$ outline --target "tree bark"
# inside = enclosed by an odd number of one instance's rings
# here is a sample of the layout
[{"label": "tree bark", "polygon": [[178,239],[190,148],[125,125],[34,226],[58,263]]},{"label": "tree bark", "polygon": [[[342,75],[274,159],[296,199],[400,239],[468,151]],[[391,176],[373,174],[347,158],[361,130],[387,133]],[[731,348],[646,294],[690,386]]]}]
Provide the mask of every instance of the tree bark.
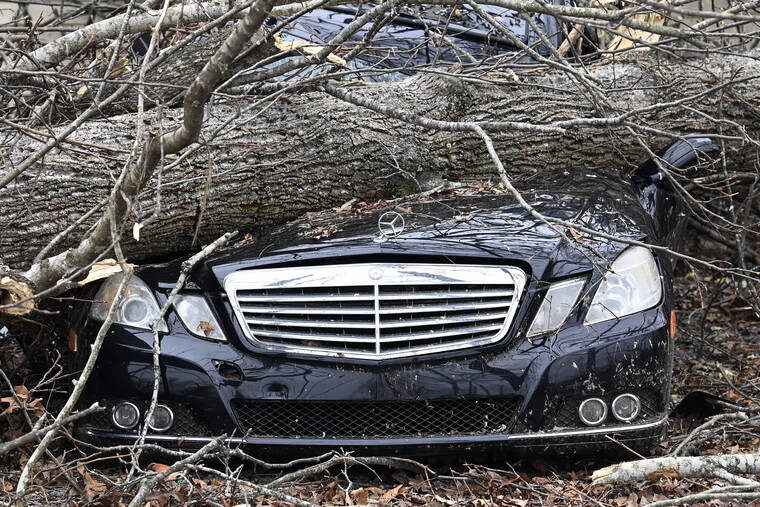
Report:
[{"label": "tree bark", "polygon": [[650,480],[657,480],[664,477],[679,478],[706,478],[711,477],[726,478],[735,483],[743,484],[748,483],[758,485],[757,482],[736,476],[736,474],[755,474],[760,473],[760,454],[738,454],[734,455],[699,456],[695,457],[670,457],[654,458],[621,463],[596,470],[592,476],[593,484],[608,484],[629,483]]},{"label": "tree bark", "polygon": [[[188,250],[200,219],[199,239],[202,244],[233,228],[244,232],[291,219],[305,212],[339,205],[352,198],[373,199],[417,191],[417,182],[492,178],[496,175],[483,142],[474,134],[432,131],[392,119],[315,91],[285,96],[254,111],[240,113],[249,103],[229,102],[208,106],[199,150],[162,174],[161,216],[142,229],[140,242],[131,241],[123,245],[131,261]],[[107,196],[134,137],[136,116],[123,115],[86,123],[62,147],[0,191],[0,258],[13,269],[24,269],[49,240]],[[573,80],[559,71],[540,74],[519,74],[519,83],[506,76],[490,76],[500,83],[476,83],[456,75],[424,74],[395,83],[355,86],[353,93],[429,118],[448,121],[520,121],[544,125],[568,119],[600,116]],[[709,92],[685,104],[707,114],[737,123],[723,125],[723,135],[757,137],[760,132],[758,116],[760,64],[751,57],[723,57],[669,63],[642,56],[636,63],[600,62],[589,73],[600,82],[609,101],[605,117]],[[558,135],[527,131],[492,132],[495,146],[511,176],[576,167],[628,171],[649,157],[624,124],[611,126],[579,126]],[[645,111],[628,119],[636,124],[681,135],[718,131],[714,122],[677,104]],[[173,130],[181,119],[181,110],[152,111],[145,116],[153,132]],[[753,162],[755,147],[750,143],[728,142],[729,167],[736,170]],[[28,138],[2,149],[3,159],[15,166],[42,143]],[[157,202],[156,174],[138,201],[137,221],[151,215]],[[61,242],[57,250],[77,244],[94,219],[86,221]],[[652,131],[643,134],[655,149],[673,140]],[[734,83],[722,86],[715,76],[730,76]],[[229,126],[216,131],[237,114]]]},{"label": "tree bark", "polygon": [[[171,59],[171,63],[159,66],[147,72],[144,81],[151,84],[146,86],[145,107],[150,108],[160,105],[179,106],[182,102],[182,97],[187,88],[199,74],[207,61],[211,58],[228,36],[232,33],[234,26],[224,26],[218,32],[212,33],[179,50]],[[257,46],[247,48],[244,56],[230,65],[224,75],[225,79],[249,67],[260,60],[277,52],[271,40],[261,45],[261,37],[255,37],[250,41]],[[107,116],[136,112],[137,108],[137,87],[134,87],[121,98],[100,111]],[[127,81],[138,78],[140,71],[140,67],[119,77],[120,81]],[[91,104],[92,94],[88,93],[76,104],[77,108]],[[115,91],[120,86],[116,83],[106,83],[105,96]],[[107,65],[104,61],[96,75],[102,75]]]}]

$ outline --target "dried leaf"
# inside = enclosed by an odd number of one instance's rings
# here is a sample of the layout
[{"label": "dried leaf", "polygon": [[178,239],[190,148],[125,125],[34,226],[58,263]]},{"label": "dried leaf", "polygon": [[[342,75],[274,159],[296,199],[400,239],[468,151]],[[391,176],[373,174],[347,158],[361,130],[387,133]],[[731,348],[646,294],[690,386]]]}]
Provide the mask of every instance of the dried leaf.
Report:
[{"label": "dried leaf", "polygon": [[95,493],[101,493],[107,490],[109,488],[106,484],[99,482],[93,478],[89,472],[85,469],[83,465],[78,465],[76,468],[80,475],[84,478],[86,487],[86,495],[91,496]]},{"label": "dried leaf", "polygon": [[[107,259],[103,259],[92,266],[85,279],[78,282],[78,285],[83,286],[97,280],[103,279],[122,271],[120,264],[114,259],[109,258]],[[65,282],[65,279],[61,279],[56,283],[60,284]],[[134,266],[129,263],[130,268]]]},{"label": "dried leaf", "polygon": [[320,498],[321,502],[324,503],[329,500],[334,496],[337,484],[337,480],[333,480],[326,486],[326,490],[322,494]]},{"label": "dried leaf", "polygon": [[10,414],[21,408],[16,402],[15,398],[10,396],[6,397],[0,398],[0,402],[4,403],[8,403],[9,405],[0,415]]},{"label": "dried leaf", "polygon": [[583,239],[582,238],[574,228],[570,227],[568,228],[575,241],[579,243],[583,243]]},{"label": "dried leaf", "polygon": [[23,400],[29,399],[28,398],[31,392],[23,385],[18,385],[14,387],[14,391],[19,398]]},{"label": "dried leaf", "polygon": [[[295,49],[299,49],[308,54],[314,55],[320,52],[325,47],[313,44],[306,41],[293,41],[283,40],[275,33],[275,47],[279,50],[284,52]],[[329,54],[326,59],[332,63],[346,67],[347,63],[344,59],[334,54]]]},{"label": "dried leaf", "polygon": [[36,398],[26,404],[27,410],[32,410],[36,416],[41,416],[44,412],[44,408],[41,403],[43,402],[42,398]]},{"label": "dried leaf", "polygon": [[362,504],[366,504],[368,501],[369,491],[364,488],[360,488],[355,490],[351,491],[350,495],[357,503]]},{"label": "dried leaf", "polygon": [[[633,48],[638,51],[645,51],[649,49],[649,45],[653,44],[659,41],[661,37],[660,34],[651,33],[645,30],[636,29],[625,26],[620,28],[620,34],[616,35],[607,43],[606,48],[607,52],[614,52],[626,49]],[[654,12],[650,12],[634,16],[633,18],[655,26],[662,26],[666,20],[661,14]],[[610,53],[604,53],[607,58]]]},{"label": "dried leaf", "polygon": [[319,240],[319,239],[323,239],[328,238],[338,231],[337,225],[332,224],[325,226],[318,226],[313,229],[306,231],[303,235],[307,237]]},{"label": "dried leaf", "polygon": [[[44,412],[44,408],[42,406],[42,398],[36,398],[30,401],[28,401],[30,397],[30,391],[23,385],[14,386],[14,392],[16,393],[16,397],[11,396],[0,398],[0,403],[8,403],[9,405],[0,415],[11,414],[18,410],[24,408],[28,410],[33,410],[36,415],[40,415]],[[22,406],[17,405],[16,398],[22,403]]]},{"label": "dried leaf", "polygon": [[386,492],[378,501],[380,503],[388,503],[395,498],[400,492],[403,486],[400,484],[393,489]]},{"label": "dried leaf", "polygon": [[156,472],[161,472],[169,468],[169,466],[167,465],[155,462],[151,462],[146,468],[149,470]]}]

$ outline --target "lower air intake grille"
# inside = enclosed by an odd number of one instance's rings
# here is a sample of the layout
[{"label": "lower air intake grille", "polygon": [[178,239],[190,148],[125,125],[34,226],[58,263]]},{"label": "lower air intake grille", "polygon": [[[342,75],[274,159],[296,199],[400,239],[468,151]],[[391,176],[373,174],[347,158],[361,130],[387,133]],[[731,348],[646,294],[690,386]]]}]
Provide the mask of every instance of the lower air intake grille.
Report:
[{"label": "lower air intake grille", "polygon": [[513,320],[526,278],[522,270],[509,266],[454,265],[442,264],[388,264],[378,263],[282,268],[237,271],[225,277],[225,287],[242,330],[248,339],[271,350],[284,350],[305,354],[367,359],[395,358],[476,347],[496,342],[505,337]]},{"label": "lower air intake grille", "polygon": [[477,400],[467,399],[418,401],[382,401],[362,402],[334,401],[291,401],[277,400],[267,401],[233,400],[232,406],[240,428],[252,436],[290,438],[354,438],[359,439],[491,434],[508,432],[514,422],[521,400],[518,396]]}]

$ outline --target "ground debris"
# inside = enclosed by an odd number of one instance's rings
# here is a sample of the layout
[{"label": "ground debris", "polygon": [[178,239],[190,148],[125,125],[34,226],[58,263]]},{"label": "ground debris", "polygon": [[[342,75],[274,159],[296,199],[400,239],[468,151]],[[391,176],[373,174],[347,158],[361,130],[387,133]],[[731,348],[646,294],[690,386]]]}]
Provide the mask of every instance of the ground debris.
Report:
[{"label": "ground debris", "polygon": [[[688,479],[666,471],[652,474],[649,480],[632,484],[592,485],[591,471],[615,463],[598,459],[535,458],[515,459],[499,456],[480,459],[470,455],[448,458],[442,464],[420,459],[436,473],[418,473],[378,466],[336,467],[277,486],[277,490],[293,499],[317,505],[472,506],[505,506],[590,505],[629,507],[692,495],[726,483],[717,479]],[[672,413],[667,439],[650,452],[652,457],[671,454],[694,430],[711,418],[745,408],[749,417],[736,417],[694,435],[680,455],[755,454],[760,448],[760,426],[758,422],[760,391],[760,320],[746,306],[735,286],[717,277],[679,266],[674,274],[678,322],[675,346],[672,408],[685,400],[696,400],[690,409]],[[77,491],[51,460],[42,464],[35,483],[40,486],[23,500],[26,505],[48,505],[87,506],[128,504],[137,489],[136,482],[124,483],[129,461],[118,464],[88,458],[63,441],[53,452],[64,457],[69,475],[78,483],[81,491]],[[287,506],[294,503],[262,494],[254,486],[265,485],[279,476],[243,466],[239,471],[240,484],[197,469],[172,474],[145,499],[152,506],[172,506],[185,504]],[[49,400],[33,389],[40,374],[22,364],[40,367],[24,358],[25,349],[35,353],[24,336],[5,341],[6,362],[12,365],[14,392],[33,421],[40,417],[40,399]],[[0,501],[12,503],[19,472],[33,448],[29,447],[3,457],[0,473]],[[9,393],[3,397],[4,418],[0,418],[0,429],[6,438],[27,428],[15,398]],[[760,505],[757,499],[736,501],[712,500],[697,505]],[[351,201],[338,214],[365,212],[371,205]],[[385,202],[376,204],[373,213],[398,204]],[[166,469],[166,465],[152,464],[153,473]],[[402,206],[414,208],[417,204],[405,201]],[[313,216],[304,218],[318,223]]]}]

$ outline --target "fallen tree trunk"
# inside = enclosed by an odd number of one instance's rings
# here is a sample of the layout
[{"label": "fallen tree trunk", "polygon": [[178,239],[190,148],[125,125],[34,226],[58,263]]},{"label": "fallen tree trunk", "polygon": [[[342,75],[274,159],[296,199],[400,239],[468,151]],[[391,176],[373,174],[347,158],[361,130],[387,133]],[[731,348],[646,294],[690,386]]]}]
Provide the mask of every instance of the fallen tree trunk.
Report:
[{"label": "fallen tree trunk", "polygon": [[[179,107],[182,103],[182,98],[186,90],[223,42],[233,31],[234,25],[223,27],[216,32],[209,34],[180,49],[171,58],[171,64],[158,66],[145,72],[144,82],[149,83],[145,97],[145,107],[150,108],[160,105]],[[228,78],[249,67],[260,60],[277,52],[271,40],[267,40],[263,45],[258,38],[246,48],[244,56],[236,60],[227,68],[224,77]],[[122,97],[107,107],[100,109],[101,114],[109,116],[127,113],[133,113],[137,110],[138,92],[136,85]],[[88,93],[83,95],[76,103],[77,109],[90,104],[92,100],[92,89],[88,89]],[[119,77],[120,81],[139,80],[140,67]],[[119,84],[105,82],[105,97],[116,90]],[[102,62],[93,74],[102,76],[107,66],[107,62]],[[71,107],[67,114],[75,114]]]},{"label": "fallen tree trunk", "polygon": [[[472,134],[433,131],[398,121],[314,91],[282,97],[246,112],[244,102],[229,102],[209,107],[198,150],[177,164],[169,157],[158,194],[156,174],[140,197],[136,220],[141,221],[152,214],[160,196],[160,218],[142,229],[140,241],[124,244],[131,261],[189,249],[197,226],[201,243],[232,229],[246,231],[293,218],[307,211],[339,205],[352,198],[369,199],[407,193],[441,178],[456,180],[496,176],[482,141]],[[729,166],[736,170],[753,161],[755,146],[741,138],[757,139],[760,128],[756,104],[760,103],[760,62],[751,58],[733,57],[664,63],[644,56],[634,64],[600,63],[590,70],[590,76],[599,81],[606,94],[605,117],[612,117],[637,109],[643,110],[628,119],[655,148],[670,142],[663,130],[679,135],[717,131],[709,115],[736,123],[724,123],[723,134],[737,138],[728,144]],[[136,116],[125,115],[85,123],[63,146],[0,191],[0,259],[16,270],[27,268],[36,254],[55,236],[107,196],[132,144]],[[422,75],[397,83],[356,86],[353,93],[429,118],[450,121],[520,121],[544,125],[563,120],[602,116],[570,78],[559,71],[522,75],[517,82],[496,75],[497,83],[476,83],[461,76]],[[578,125],[559,134],[524,130],[493,133],[497,150],[511,175],[562,170],[569,166],[627,171],[649,157],[622,120],[610,125]],[[24,139],[1,149],[7,168],[16,165],[46,140]],[[154,132],[171,130],[179,123],[180,111],[145,114]],[[54,252],[77,244],[97,215],[64,237]],[[715,80],[718,75],[728,76],[726,84]],[[707,115],[685,109],[684,104]]]}]

